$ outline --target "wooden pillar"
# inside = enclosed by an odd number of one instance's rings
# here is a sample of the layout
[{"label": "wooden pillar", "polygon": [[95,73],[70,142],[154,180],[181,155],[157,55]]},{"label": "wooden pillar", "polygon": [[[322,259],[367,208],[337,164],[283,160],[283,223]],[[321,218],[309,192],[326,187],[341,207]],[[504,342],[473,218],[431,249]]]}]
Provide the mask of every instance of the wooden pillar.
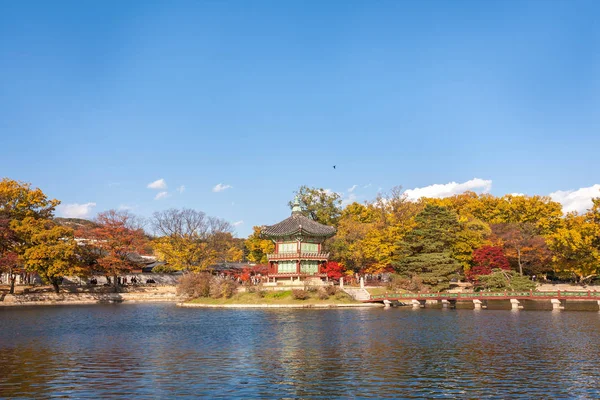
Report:
[{"label": "wooden pillar", "polygon": [[300,274],[300,260],[297,260],[297,268],[296,273],[299,274]]}]

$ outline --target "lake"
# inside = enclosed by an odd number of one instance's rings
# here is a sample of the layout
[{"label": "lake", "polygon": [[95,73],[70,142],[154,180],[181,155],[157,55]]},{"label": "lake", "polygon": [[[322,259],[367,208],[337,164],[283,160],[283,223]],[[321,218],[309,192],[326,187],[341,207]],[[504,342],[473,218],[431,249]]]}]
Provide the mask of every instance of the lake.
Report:
[{"label": "lake", "polygon": [[451,310],[398,308],[388,309],[255,309],[251,310],[183,309],[171,304],[118,304],[110,305],[0,308],[0,397],[123,398],[209,397],[286,398],[600,398],[600,313],[568,311]]}]

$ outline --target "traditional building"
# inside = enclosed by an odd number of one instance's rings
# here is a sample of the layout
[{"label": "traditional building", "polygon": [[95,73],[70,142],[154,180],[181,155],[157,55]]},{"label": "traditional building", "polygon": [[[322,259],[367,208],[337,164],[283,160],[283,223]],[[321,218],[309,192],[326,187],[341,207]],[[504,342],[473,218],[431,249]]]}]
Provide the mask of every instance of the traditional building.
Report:
[{"label": "traditional building", "polygon": [[322,251],[322,242],[335,234],[335,228],[321,224],[302,215],[298,199],[296,197],[292,211],[292,216],[274,225],[262,227],[261,232],[263,237],[271,239],[275,244],[275,253],[267,255],[269,263],[269,279],[275,280],[313,277],[326,278],[324,269],[330,254]]}]

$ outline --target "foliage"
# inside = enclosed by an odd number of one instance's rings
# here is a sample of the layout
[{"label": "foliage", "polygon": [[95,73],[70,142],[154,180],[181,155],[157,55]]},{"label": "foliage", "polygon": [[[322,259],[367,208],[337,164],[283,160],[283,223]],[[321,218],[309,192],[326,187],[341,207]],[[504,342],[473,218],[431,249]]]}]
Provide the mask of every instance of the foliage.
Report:
[{"label": "foliage", "polygon": [[53,285],[55,292],[59,293],[59,283],[65,275],[84,275],[87,271],[78,267],[79,263],[78,254],[79,247],[74,238],[74,234],[72,229],[58,225],[50,220],[27,217],[22,220],[14,220],[11,225],[15,232],[28,243],[26,247],[22,252],[21,259],[25,265],[27,271],[39,274],[45,282]]},{"label": "foliage", "polygon": [[536,284],[527,278],[512,270],[494,269],[490,275],[483,275],[478,277],[481,287],[488,290],[495,291],[505,290],[516,291],[523,291],[535,289]]},{"label": "foliage", "polygon": [[491,246],[485,246],[478,249],[473,252],[473,259],[474,265],[467,275],[467,278],[472,281],[476,280],[478,276],[491,274],[493,269],[510,270],[510,264],[501,247]]},{"label": "foliage", "polygon": [[463,270],[467,275],[473,264],[473,252],[479,248],[490,243],[489,239],[488,239],[491,234],[491,229],[488,224],[478,219],[461,217],[459,218],[460,226],[460,230],[457,232],[456,239],[452,247],[453,256],[462,264]]},{"label": "foliage", "polygon": [[386,286],[388,290],[393,291],[400,289],[406,290],[412,292],[419,292],[423,291],[429,287],[423,284],[423,280],[418,276],[414,276],[411,278],[404,277],[397,274],[391,274],[388,282]]},{"label": "foliage", "polygon": [[248,261],[258,263],[264,264],[268,263],[267,254],[274,253],[275,246],[272,240],[266,239],[261,238],[261,227],[257,226],[253,226],[253,233],[245,240],[244,245],[248,253],[247,256]]},{"label": "foliage", "polygon": [[344,271],[344,267],[340,263],[333,261],[328,261],[324,269],[324,271],[329,279],[338,280],[343,276]]},{"label": "foliage", "polygon": [[190,209],[170,209],[165,211],[153,213],[152,226],[155,232],[161,236],[151,241],[156,256],[176,270],[203,271],[213,264],[231,260],[240,261],[244,253],[237,245],[231,233],[233,229],[229,223],[221,219],[207,216],[202,212]]},{"label": "foliage", "polygon": [[212,277],[209,273],[203,272],[201,273],[187,273],[182,276],[177,287],[177,294],[189,298],[210,297],[210,284]]},{"label": "foliage", "polygon": [[[320,188],[311,188],[307,186],[302,186],[295,192],[298,197],[303,214],[313,220],[325,225],[336,226],[341,213],[342,200],[339,194],[331,191]],[[290,208],[294,207],[291,200],[289,203]]]},{"label": "foliage", "polygon": [[529,223],[501,223],[492,225],[492,229],[495,238],[498,243],[503,246],[506,255],[509,261],[519,272],[522,276],[525,273],[532,275],[546,272],[551,269],[550,266],[551,256],[544,238],[538,234],[539,231],[535,224]]},{"label": "foliage", "polygon": [[152,268],[152,272],[155,273],[163,273],[168,274],[172,273],[176,271],[176,269],[172,268],[170,265],[166,264],[160,264],[162,265],[158,265]]},{"label": "foliage", "polygon": [[141,221],[134,215],[126,211],[109,210],[98,215],[95,222],[97,226],[87,233],[89,234],[87,245],[95,247],[98,251],[97,266],[107,275],[113,277],[113,283],[115,290],[118,290],[118,276],[130,272],[131,270],[140,266],[133,256],[143,250],[146,240]]},{"label": "foliage", "polygon": [[[548,244],[553,253],[553,261],[556,271],[560,273],[568,272],[574,274],[581,282],[592,278],[600,274],[600,226],[597,222],[594,208],[590,212],[585,215],[579,215],[571,214],[566,217],[565,222],[565,227],[559,229],[548,238]],[[594,207],[597,209],[597,198],[594,203]]]},{"label": "foliage", "polygon": [[10,294],[14,293],[14,285],[18,269],[22,266],[24,254],[32,244],[27,237],[15,232],[14,228],[27,218],[31,221],[40,219],[47,220],[52,218],[56,207],[60,202],[54,199],[49,199],[39,188],[32,188],[30,184],[9,179],[4,177],[0,182],[0,272],[8,272],[10,282]]},{"label": "foliage", "polygon": [[309,298],[310,296],[308,291],[300,289],[293,289],[292,291],[292,295],[294,299],[299,300],[305,300]]},{"label": "foliage", "polygon": [[416,226],[404,239],[399,245],[401,256],[394,265],[398,273],[404,278],[411,279],[418,277],[433,290],[443,290],[449,287],[450,280],[458,275],[461,266],[456,259],[452,257],[452,247],[456,239],[456,235],[460,228],[456,213],[447,208],[428,204],[415,218]]},{"label": "foliage", "polygon": [[236,291],[238,286],[235,281],[228,278],[213,277],[210,281],[210,288],[209,292],[211,298],[230,298],[234,295]]}]

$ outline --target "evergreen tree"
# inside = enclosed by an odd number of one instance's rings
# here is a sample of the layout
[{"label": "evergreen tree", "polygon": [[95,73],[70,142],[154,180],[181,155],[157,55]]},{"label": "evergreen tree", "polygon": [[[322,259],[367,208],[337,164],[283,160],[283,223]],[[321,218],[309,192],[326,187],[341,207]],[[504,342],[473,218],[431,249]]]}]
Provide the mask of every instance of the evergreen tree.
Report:
[{"label": "evergreen tree", "polygon": [[400,259],[393,264],[400,275],[412,280],[416,278],[432,289],[437,290],[447,289],[452,278],[458,275],[461,265],[452,255],[452,248],[460,227],[456,213],[445,207],[433,205],[428,205],[415,218],[416,227],[408,233],[398,245],[401,250]]}]

